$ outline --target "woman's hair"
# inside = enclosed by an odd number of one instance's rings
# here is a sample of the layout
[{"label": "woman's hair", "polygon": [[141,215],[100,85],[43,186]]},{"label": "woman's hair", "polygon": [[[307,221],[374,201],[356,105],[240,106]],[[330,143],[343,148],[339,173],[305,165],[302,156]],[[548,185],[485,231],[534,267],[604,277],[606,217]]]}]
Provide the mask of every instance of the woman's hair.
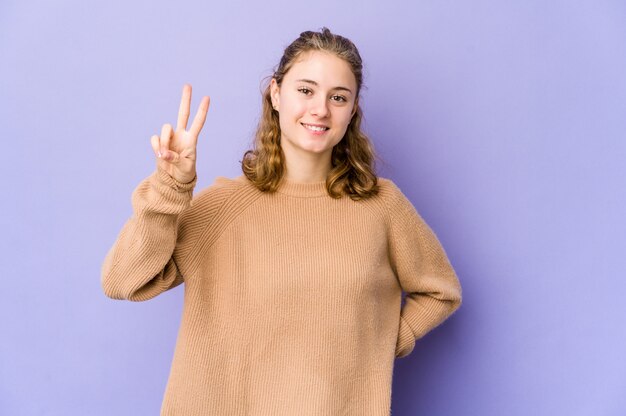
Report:
[{"label": "woman's hair", "polygon": [[285,156],[280,145],[281,133],[279,122],[279,113],[273,109],[271,97],[271,78],[275,78],[276,82],[280,86],[286,74],[301,55],[310,51],[324,51],[334,54],[348,63],[355,77],[357,86],[355,101],[356,109],[341,141],[333,147],[331,157],[331,169],[326,179],[326,187],[330,197],[340,198],[343,192],[355,200],[366,198],[377,194],[379,188],[374,166],[375,153],[369,139],[361,130],[360,126],[363,115],[357,100],[362,86],[362,61],[356,46],[347,38],[332,33],[324,26],[320,32],[305,31],[286,48],[278,66],[262,91],[262,114],[256,130],[253,149],[246,151],[241,162],[243,173],[260,191],[273,192],[277,190],[285,172]]}]

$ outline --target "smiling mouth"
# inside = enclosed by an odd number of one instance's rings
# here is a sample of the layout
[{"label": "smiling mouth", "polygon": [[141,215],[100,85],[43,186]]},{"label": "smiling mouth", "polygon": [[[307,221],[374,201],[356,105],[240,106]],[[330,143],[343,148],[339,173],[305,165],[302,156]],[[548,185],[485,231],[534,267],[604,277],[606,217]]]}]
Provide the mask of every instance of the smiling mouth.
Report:
[{"label": "smiling mouth", "polygon": [[305,128],[311,131],[318,132],[322,132],[330,129],[328,128],[330,127],[317,126],[301,123]]}]

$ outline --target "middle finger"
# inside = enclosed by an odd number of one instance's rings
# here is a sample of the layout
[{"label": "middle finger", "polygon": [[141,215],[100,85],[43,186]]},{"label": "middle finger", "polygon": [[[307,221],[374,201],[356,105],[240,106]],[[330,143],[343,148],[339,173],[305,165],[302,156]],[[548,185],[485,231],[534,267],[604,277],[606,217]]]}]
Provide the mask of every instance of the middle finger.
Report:
[{"label": "middle finger", "polygon": [[183,90],[180,104],[179,109],[176,131],[182,129],[186,130],[189,116],[190,112],[191,90],[191,85],[185,83]]}]

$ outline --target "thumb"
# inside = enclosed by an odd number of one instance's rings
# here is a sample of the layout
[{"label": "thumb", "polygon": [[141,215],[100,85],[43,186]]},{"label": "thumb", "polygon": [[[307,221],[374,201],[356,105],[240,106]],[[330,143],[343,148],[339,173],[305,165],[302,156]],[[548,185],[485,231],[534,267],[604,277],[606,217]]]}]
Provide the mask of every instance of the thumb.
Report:
[{"label": "thumb", "polygon": [[180,158],[179,154],[173,151],[169,150],[167,150],[163,156],[163,159],[173,164],[179,163],[178,162]]}]

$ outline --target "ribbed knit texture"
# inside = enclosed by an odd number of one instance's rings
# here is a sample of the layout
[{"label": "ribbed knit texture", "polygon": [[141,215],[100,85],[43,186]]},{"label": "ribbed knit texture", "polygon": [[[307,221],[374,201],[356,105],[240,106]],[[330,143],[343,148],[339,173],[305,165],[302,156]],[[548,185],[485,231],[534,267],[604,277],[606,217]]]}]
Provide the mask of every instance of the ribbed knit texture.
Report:
[{"label": "ribbed knit texture", "polygon": [[[380,195],[358,202],[346,196],[335,200],[327,194],[324,182],[308,183],[283,182],[276,194],[261,193],[243,175],[233,179],[218,177],[213,184],[191,198],[197,179],[184,185],[159,169],[139,184],[132,196],[133,212],[103,262],[101,281],[104,292],[109,298],[145,301],[184,282],[184,308],[169,378],[165,390],[160,415],[174,416],[241,415],[293,416],[390,415],[393,359],[410,354],[417,340],[451,315],[461,305],[461,286],[439,240],[398,187],[389,179],[379,177]],[[402,291],[407,293],[405,305],[401,303]]]}]

